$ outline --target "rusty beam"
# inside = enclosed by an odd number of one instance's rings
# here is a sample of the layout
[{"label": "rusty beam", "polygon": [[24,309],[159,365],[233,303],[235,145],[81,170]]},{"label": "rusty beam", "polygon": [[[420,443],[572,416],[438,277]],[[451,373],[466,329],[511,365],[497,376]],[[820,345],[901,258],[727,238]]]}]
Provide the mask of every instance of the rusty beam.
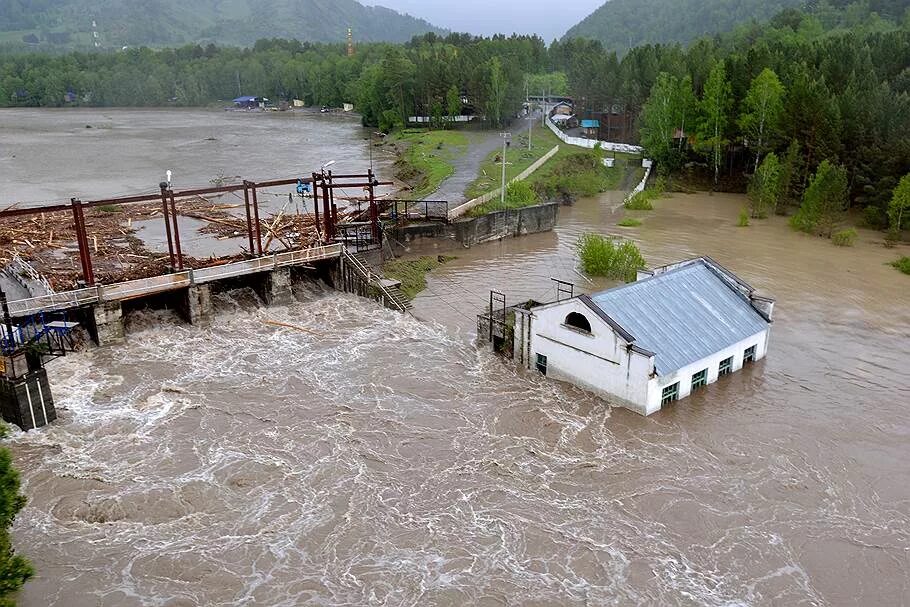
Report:
[{"label": "rusty beam", "polygon": [[[82,208],[106,205],[120,205],[155,201],[159,199],[159,194],[147,194],[133,196],[101,199],[81,202]],[[18,208],[10,208],[0,211],[0,218],[30,215],[40,213],[67,211],[71,205],[63,204],[56,204]],[[173,192],[176,198],[235,192],[239,192],[245,188],[244,183],[239,184],[186,190]],[[253,184],[259,188],[297,185],[298,179],[305,183],[316,183],[319,175],[315,174],[313,178],[298,178],[264,181]],[[353,183],[339,184],[329,185],[330,188],[356,187],[368,187],[368,183]],[[336,175],[335,179],[362,178],[370,175]],[[394,182],[378,182],[373,185],[394,185]]]},{"label": "rusty beam", "polygon": [[263,252],[261,234],[261,230],[260,217],[258,203],[258,196],[256,184],[252,184],[252,200],[254,216],[255,232],[258,255],[262,256]]},{"label": "rusty beam", "polygon": [[171,209],[171,215],[173,219],[173,230],[174,246],[177,264],[176,270],[181,271],[184,269],[180,239],[179,230],[179,224],[174,192],[169,189],[169,194]]},{"label": "rusty beam", "polygon": [[162,183],[160,186],[161,188],[160,197],[162,204],[162,209],[170,262],[170,266],[172,271],[176,268],[174,248],[168,208],[168,192],[166,183]]},{"label": "rusty beam", "polygon": [[251,213],[250,188],[249,182],[244,181],[244,198],[246,218],[247,230],[249,242],[249,252],[251,256],[255,254],[253,235],[253,229]]},{"label": "rusty beam", "polygon": [[[314,172],[312,176],[313,190],[314,211],[315,217],[315,225],[317,233],[317,236],[319,236],[319,196],[317,184],[317,174]],[[319,239],[321,240],[321,236]]]},{"label": "rusty beam", "polygon": [[91,252],[89,248],[84,217],[83,203],[77,199],[73,198],[71,202],[80,257],[80,262],[82,269],[83,279],[87,285],[91,286],[95,284],[92,264],[91,259]]}]

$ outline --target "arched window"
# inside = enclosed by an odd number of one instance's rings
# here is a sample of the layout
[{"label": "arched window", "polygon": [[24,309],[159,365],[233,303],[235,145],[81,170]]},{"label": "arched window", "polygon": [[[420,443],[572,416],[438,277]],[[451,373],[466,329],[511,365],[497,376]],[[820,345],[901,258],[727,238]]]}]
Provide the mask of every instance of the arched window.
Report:
[{"label": "arched window", "polygon": [[581,314],[576,312],[572,312],[565,318],[565,323],[566,325],[587,333],[591,333],[591,325],[587,318]]}]

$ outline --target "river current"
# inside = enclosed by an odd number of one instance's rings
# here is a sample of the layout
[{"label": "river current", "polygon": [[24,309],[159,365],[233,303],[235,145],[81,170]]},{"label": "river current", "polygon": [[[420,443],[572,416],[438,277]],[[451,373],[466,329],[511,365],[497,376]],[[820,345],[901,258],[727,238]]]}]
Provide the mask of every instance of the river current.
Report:
[{"label": "river current", "polygon": [[[556,231],[456,251],[457,258],[432,273],[411,318],[315,286],[301,287],[297,304],[264,308],[250,291],[219,296],[217,322],[207,330],[183,325],[167,312],[140,312],[129,317],[129,343],[68,356],[48,366],[61,419],[43,430],[13,436],[10,441],[29,501],[13,528],[16,548],[34,561],[38,574],[19,595],[20,606],[355,605],[910,605],[910,280],[885,264],[902,252],[882,248],[867,231],[853,250],[790,232],[780,217],[735,228],[742,197],[683,195],[660,201],[637,230],[617,228],[617,192],[562,208]],[[551,276],[572,281],[585,292],[601,288],[576,274],[573,247],[577,235],[589,229],[634,237],[651,265],[707,253],[778,301],[768,358],[646,419],[575,389],[521,370],[473,346],[474,317],[486,304],[489,288],[504,290],[510,302],[555,297]]]}]

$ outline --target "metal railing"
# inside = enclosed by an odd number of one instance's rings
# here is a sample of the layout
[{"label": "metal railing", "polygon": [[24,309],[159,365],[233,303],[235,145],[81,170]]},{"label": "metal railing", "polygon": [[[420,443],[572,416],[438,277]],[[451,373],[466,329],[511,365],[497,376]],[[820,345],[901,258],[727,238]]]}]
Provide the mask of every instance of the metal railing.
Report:
[{"label": "metal railing", "polygon": [[174,290],[221,279],[245,275],[278,268],[338,257],[342,254],[342,244],[333,244],[324,246],[285,252],[233,263],[118,283],[110,285],[102,285],[9,302],[11,316],[19,317],[37,313],[79,307],[109,301],[117,301]]},{"label": "metal railing", "polygon": [[388,305],[403,313],[407,312],[407,306],[391,290],[382,283],[383,277],[373,271],[369,265],[364,263],[355,255],[350,253],[347,248],[343,248],[342,253],[342,257],[346,263],[350,265],[366,282],[371,287],[373,287],[380,291]]},{"label": "metal railing", "polygon": [[21,258],[18,254],[14,254],[9,267],[11,271],[24,274],[32,281],[38,284],[45,292],[45,294],[54,294],[55,291],[46,278],[42,275],[30,264]]},{"label": "metal railing", "polygon": [[388,213],[393,221],[412,221],[416,220],[435,221],[449,223],[449,201],[386,199],[378,202],[383,213]]}]

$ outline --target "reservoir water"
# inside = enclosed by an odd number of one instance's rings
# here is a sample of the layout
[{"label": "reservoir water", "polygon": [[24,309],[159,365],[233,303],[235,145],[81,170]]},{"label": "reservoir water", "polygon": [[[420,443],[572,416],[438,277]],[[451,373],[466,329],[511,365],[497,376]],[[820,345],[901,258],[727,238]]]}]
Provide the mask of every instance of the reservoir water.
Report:
[{"label": "reservoir water", "polygon": [[[683,194],[659,201],[639,229],[616,228],[618,192],[563,207],[556,231],[455,251],[456,258],[428,276],[428,289],[415,300],[415,319],[379,308],[371,302],[313,287],[301,288],[297,305],[265,308],[246,290],[219,298],[217,322],[208,330],[186,326],[163,311],[131,315],[129,344],[72,355],[49,366],[61,418],[50,427],[9,439],[29,502],[12,528],[16,548],[33,560],[38,573],[19,596],[22,606],[357,605],[900,605],[910,603],[910,279],[885,264],[904,252],[881,248],[878,235],[864,231],[853,250],[791,232],[780,217],[735,228],[742,197]],[[505,291],[510,302],[555,297],[551,277],[569,280],[588,292],[599,288],[575,273],[574,241],[584,231],[624,234],[636,240],[651,265],[707,253],[777,301],[768,358],[646,419],[582,392],[523,371],[472,346],[474,324],[491,288]],[[97,165],[88,155],[66,170],[91,176]],[[203,178],[212,171],[201,156],[182,169]],[[5,175],[7,188],[33,180]],[[354,136],[320,145],[341,149]],[[61,195],[35,187],[30,197]]]}]

